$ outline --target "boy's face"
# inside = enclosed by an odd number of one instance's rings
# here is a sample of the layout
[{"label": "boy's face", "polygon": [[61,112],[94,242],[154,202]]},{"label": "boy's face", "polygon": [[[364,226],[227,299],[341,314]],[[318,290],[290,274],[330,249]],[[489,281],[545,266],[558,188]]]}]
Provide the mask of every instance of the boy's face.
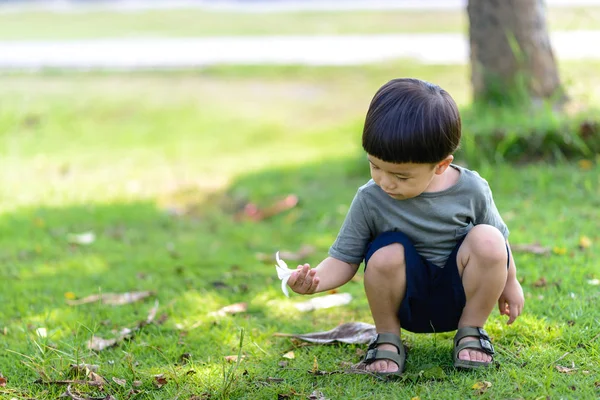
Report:
[{"label": "boy's face", "polygon": [[371,155],[368,155],[371,175],[375,183],[391,197],[400,200],[412,198],[417,196],[426,191],[437,175],[441,174],[451,162],[451,159],[445,160],[438,164],[404,163],[399,164],[386,162],[379,159]]}]

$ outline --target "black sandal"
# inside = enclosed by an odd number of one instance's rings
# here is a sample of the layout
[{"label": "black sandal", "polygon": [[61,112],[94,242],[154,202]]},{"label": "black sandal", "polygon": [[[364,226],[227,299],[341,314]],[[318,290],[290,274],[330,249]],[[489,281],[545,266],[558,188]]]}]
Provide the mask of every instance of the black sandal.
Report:
[{"label": "black sandal", "polygon": [[[378,360],[386,359],[398,364],[398,370],[393,372],[378,372],[374,371],[375,374],[385,376],[402,375],[405,368],[406,352],[399,336],[392,333],[379,333],[370,343],[363,362],[366,366]],[[396,347],[398,351],[398,353],[386,350],[379,350],[377,347],[382,344],[390,344]]]},{"label": "black sandal", "polygon": [[[463,327],[458,330],[454,338],[454,348],[453,352],[454,366],[458,368],[486,368],[493,364],[493,356],[495,353],[494,348],[486,331],[480,327]],[[482,362],[458,359],[459,352],[465,349],[472,349],[480,351],[492,356],[492,361],[488,362]],[[460,344],[457,342],[466,337],[476,337],[480,340],[469,340]]]}]

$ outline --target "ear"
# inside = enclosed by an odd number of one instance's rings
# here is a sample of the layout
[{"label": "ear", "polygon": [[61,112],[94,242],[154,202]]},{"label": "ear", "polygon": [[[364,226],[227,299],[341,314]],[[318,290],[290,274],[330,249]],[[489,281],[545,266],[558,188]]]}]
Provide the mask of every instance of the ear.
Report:
[{"label": "ear", "polygon": [[450,155],[440,162],[434,167],[434,171],[436,175],[441,175],[449,166],[452,162],[454,158],[453,155]]}]

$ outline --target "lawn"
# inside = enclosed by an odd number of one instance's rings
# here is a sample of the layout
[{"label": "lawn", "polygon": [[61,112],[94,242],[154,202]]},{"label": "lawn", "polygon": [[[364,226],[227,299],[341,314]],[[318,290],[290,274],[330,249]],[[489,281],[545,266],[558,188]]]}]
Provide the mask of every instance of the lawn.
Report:
[{"label": "lawn", "polygon": [[[119,37],[177,37],[233,35],[285,35],[415,33],[451,33],[467,31],[467,18],[464,12],[456,10],[433,11],[405,10],[361,11],[242,13],[211,11],[196,9],[175,9],[132,12],[122,12],[98,11],[83,13],[27,12],[13,13],[0,13],[0,40],[28,40],[71,39]],[[591,30],[600,29],[600,8],[596,7],[548,8],[548,26],[552,31],[571,30]]]},{"label": "lawn", "polygon": [[[367,375],[315,374],[309,371],[333,372],[359,360],[364,345],[300,346],[273,333],[304,333],[330,329],[346,321],[372,322],[362,287],[362,272],[339,291],[352,294],[354,300],[346,306],[301,313],[293,307],[308,297],[283,297],[272,261],[260,261],[256,254],[271,256],[278,250],[297,251],[302,245],[314,245],[314,252],[303,260],[315,264],[326,255],[357,187],[368,179],[368,168],[359,142],[362,119],[374,90],[393,76],[414,76],[433,81],[450,90],[465,111],[470,100],[466,67],[426,66],[399,62],[373,67],[322,68],[234,67],[179,73],[11,75],[0,76],[0,144],[3,172],[0,176],[0,255],[3,277],[0,289],[0,369],[0,395],[4,398],[55,399],[67,388],[52,382],[74,378],[70,364],[94,364],[105,381],[103,393],[95,386],[73,385],[71,390],[84,397],[128,399],[307,398],[317,389],[327,398],[513,399],[558,398],[590,399],[599,397],[600,315],[598,311],[600,238],[600,168],[595,158],[580,162],[515,165],[482,163],[478,171],[490,181],[498,207],[511,229],[511,244],[539,244],[550,249],[548,254],[514,253],[526,296],[525,314],[510,328],[495,310],[487,326],[498,352],[498,367],[489,371],[459,372],[451,364],[451,334],[403,335],[409,350],[406,379],[385,383]],[[599,88],[595,64],[568,63],[560,67],[573,95],[596,103]],[[264,208],[288,193],[299,196],[296,208],[259,222],[236,219],[237,213],[250,201]],[[119,307],[97,303],[73,306],[67,302],[93,294],[153,290],[153,298]],[[110,339],[123,327],[133,328],[146,318],[158,300],[155,322],[143,326],[132,339],[100,352],[88,350],[85,343],[94,335]],[[238,301],[247,303],[247,312],[217,317],[208,314]],[[87,245],[69,243],[69,234],[93,232],[96,240]],[[492,383],[484,392],[472,388],[482,380]],[[239,363],[225,361],[225,356],[244,354]],[[473,119],[465,125],[465,135],[475,128]],[[294,359],[281,357],[292,349]]]}]

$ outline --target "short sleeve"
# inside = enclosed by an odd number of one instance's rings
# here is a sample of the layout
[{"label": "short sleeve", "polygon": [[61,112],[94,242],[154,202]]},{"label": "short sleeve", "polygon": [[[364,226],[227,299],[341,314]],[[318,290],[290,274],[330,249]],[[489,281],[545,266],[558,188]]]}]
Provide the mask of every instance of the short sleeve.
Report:
[{"label": "short sleeve", "polygon": [[363,261],[366,251],[367,246],[372,237],[372,230],[370,227],[370,219],[368,213],[368,209],[364,203],[364,197],[360,190],[359,190],[353,200],[341,228],[335,241],[329,250],[329,255],[334,258],[352,264],[359,264]]},{"label": "short sleeve", "polygon": [[475,213],[475,224],[487,224],[496,227],[503,235],[505,239],[508,239],[509,231],[500,214],[494,202],[492,192],[487,181],[483,180],[481,197]]}]

